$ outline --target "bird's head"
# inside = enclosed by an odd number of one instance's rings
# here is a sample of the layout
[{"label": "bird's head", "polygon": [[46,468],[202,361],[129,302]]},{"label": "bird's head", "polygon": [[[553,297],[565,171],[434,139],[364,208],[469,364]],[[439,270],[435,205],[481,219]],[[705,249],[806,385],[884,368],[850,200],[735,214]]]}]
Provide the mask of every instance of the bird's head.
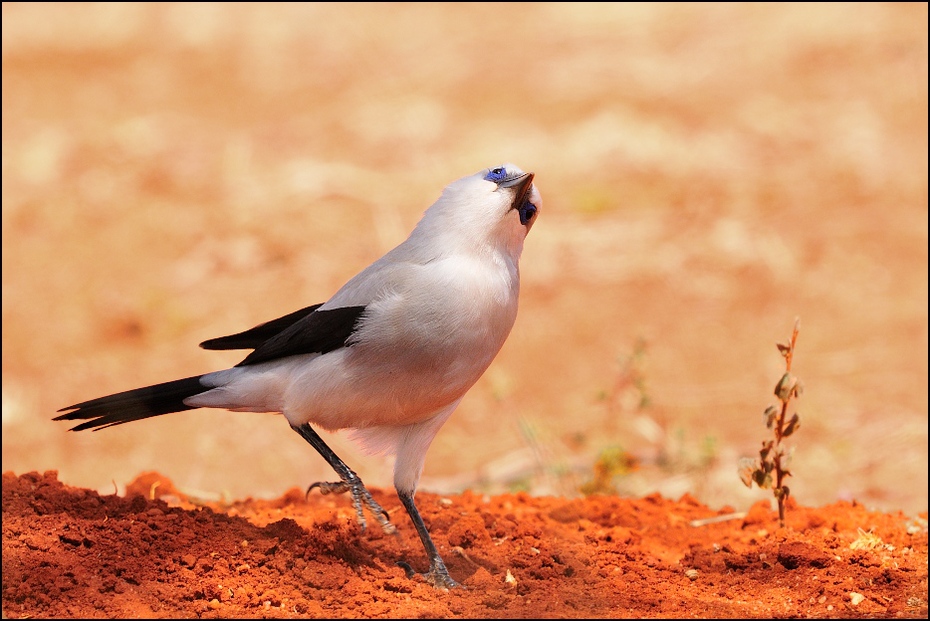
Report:
[{"label": "bird's head", "polygon": [[[512,164],[506,164],[478,173],[482,180],[494,186],[485,185],[485,191],[489,190],[506,209],[506,218],[512,218],[517,215],[520,223],[525,229],[524,237],[535,221],[542,201],[538,191],[533,184],[534,172],[524,172]],[[510,214],[511,210],[517,213]]]},{"label": "bird's head", "polygon": [[533,183],[534,173],[524,171],[512,164],[504,164],[486,169],[458,180],[447,186],[438,200],[425,214],[417,228],[457,246],[468,245],[477,250],[488,248],[505,252],[518,260],[522,251],[523,241],[537,218],[542,206],[541,196]]}]

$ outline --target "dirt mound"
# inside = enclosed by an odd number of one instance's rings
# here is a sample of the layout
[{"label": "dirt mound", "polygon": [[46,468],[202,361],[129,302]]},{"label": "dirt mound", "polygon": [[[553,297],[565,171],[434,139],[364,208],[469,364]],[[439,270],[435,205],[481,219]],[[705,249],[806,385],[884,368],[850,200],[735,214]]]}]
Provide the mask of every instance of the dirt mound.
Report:
[{"label": "dirt mound", "polygon": [[927,617],[927,516],[870,512],[855,502],[817,508],[790,506],[787,528],[781,528],[767,502],[760,502],[745,515],[733,518],[730,507],[714,511],[687,495],[676,501],[653,495],[638,499],[601,496],[582,499],[542,498],[521,494],[492,496],[418,494],[418,506],[453,576],[468,588],[445,593],[407,575],[397,562],[406,561],[422,572],[427,567],[422,550],[393,492],[371,490],[399,527],[400,536],[388,536],[376,529],[360,532],[347,499],[305,494],[297,488],[272,501],[246,499],[226,505],[202,504],[178,492],[168,479],[151,472],[129,484],[126,498],[62,485],[55,472],[3,475],[3,611],[5,617],[526,617]]}]

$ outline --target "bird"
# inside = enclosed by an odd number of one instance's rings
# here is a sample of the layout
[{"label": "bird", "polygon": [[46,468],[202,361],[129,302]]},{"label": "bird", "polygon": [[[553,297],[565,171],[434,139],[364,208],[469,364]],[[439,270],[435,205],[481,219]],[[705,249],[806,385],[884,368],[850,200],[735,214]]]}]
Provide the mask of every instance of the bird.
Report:
[{"label": "bird", "polygon": [[[199,345],[207,350],[251,350],[242,361],[230,368],[108,395],[61,408],[53,421],[81,421],[69,431],[96,430],[172,413],[201,408],[218,408],[238,412],[270,412],[283,414],[289,425],[327,461],[340,480],[314,483],[306,491],[317,489],[323,494],[348,492],[361,530],[366,528],[365,508],[389,534],[397,532],[386,511],[377,503],[358,475],[325,443],[314,427],[330,431],[347,430],[367,453],[394,455],[393,484],[425,550],[430,568],[420,575],[432,586],[445,590],[463,586],[451,577],[413,501],[428,449],[439,430],[498,354],[514,325],[518,307],[520,276],[519,263],[525,240],[543,205],[534,181],[535,175],[509,163],[488,168],[448,184],[404,241],[349,280],[328,299],[238,333],[205,341]],[[408,563],[398,562],[412,580],[417,574]]]}]

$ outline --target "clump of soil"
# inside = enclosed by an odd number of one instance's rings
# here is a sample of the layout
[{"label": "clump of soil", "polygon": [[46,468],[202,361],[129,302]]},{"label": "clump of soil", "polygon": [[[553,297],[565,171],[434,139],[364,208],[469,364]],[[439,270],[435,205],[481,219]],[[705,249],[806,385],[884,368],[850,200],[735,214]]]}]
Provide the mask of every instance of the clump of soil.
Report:
[{"label": "clump of soil", "polygon": [[785,529],[765,501],[744,515],[734,519],[730,508],[712,509],[686,495],[676,501],[653,495],[638,499],[603,496],[575,499],[510,494],[488,497],[467,492],[453,497],[419,492],[418,505],[453,577],[468,588],[445,592],[406,576],[398,561],[408,562],[420,572],[427,568],[422,548],[393,491],[371,491],[390,513],[401,534],[389,537],[376,528],[360,531],[347,498],[305,494],[297,487],[276,500],[244,500],[225,505],[196,503],[155,472],[142,475],[128,486],[126,498],[63,485],[55,472],[3,475],[2,601],[4,617],[503,617],[927,617],[927,516],[871,512],[855,502],[812,508],[790,505]]}]

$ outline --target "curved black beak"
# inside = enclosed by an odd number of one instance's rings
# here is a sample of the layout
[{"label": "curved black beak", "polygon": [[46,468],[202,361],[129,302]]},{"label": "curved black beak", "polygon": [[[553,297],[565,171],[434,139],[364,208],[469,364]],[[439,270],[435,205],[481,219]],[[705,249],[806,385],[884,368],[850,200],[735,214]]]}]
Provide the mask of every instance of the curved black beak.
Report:
[{"label": "curved black beak", "polygon": [[530,190],[535,175],[531,172],[527,172],[512,179],[508,179],[499,183],[498,186],[502,188],[515,188],[515,198],[513,204],[513,208],[520,208],[523,204]]}]

